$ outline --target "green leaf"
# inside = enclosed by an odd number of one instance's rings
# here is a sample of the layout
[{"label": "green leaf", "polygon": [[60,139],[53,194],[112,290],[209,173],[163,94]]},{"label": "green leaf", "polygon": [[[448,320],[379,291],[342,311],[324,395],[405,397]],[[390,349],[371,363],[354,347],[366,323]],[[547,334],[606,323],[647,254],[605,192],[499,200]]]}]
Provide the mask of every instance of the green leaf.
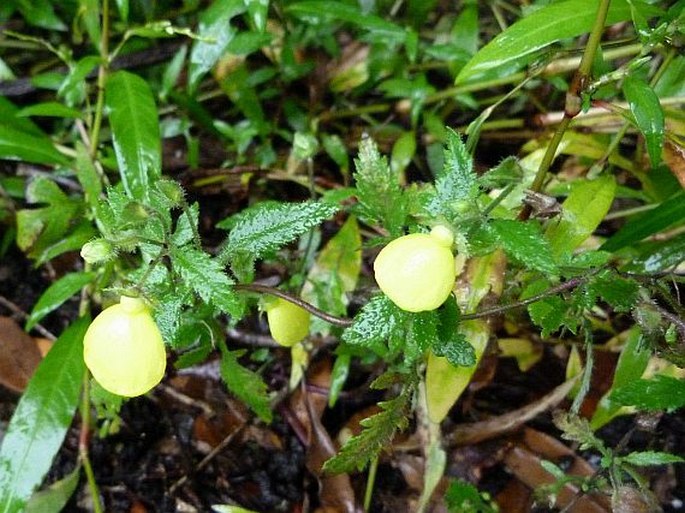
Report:
[{"label": "green leaf", "polygon": [[402,344],[401,350],[403,351],[405,364],[416,361],[423,356],[426,350],[430,347],[435,346],[438,339],[438,332],[439,320],[437,312],[433,311],[427,311],[407,315],[406,329],[401,330],[407,334],[403,337],[395,337],[398,342]]},{"label": "green leaf", "polygon": [[[330,217],[338,210],[337,206],[321,202],[308,201],[301,203],[291,203],[263,202],[241,212],[229,234],[226,247],[222,250],[221,258],[228,257],[229,259],[239,254],[248,254],[257,259],[268,253],[276,250],[300,236]],[[227,219],[217,225],[221,228],[228,226]]]},{"label": "green leaf", "polygon": [[188,210],[179,217],[173,234],[171,238],[171,243],[177,246],[182,246],[191,242],[194,236],[195,230],[198,224],[199,214],[199,203],[195,203],[189,206]]},{"label": "green leaf", "polygon": [[612,306],[618,312],[626,312],[631,310],[635,304],[638,298],[639,286],[634,280],[621,277],[612,271],[606,270],[594,276],[589,284],[588,289],[591,295],[599,296]]},{"label": "green leaf", "polygon": [[35,26],[49,30],[66,31],[68,28],[57,16],[54,11],[53,4],[48,0],[23,0],[15,3],[17,8],[28,23]]},{"label": "green leaf", "polygon": [[287,12],[296,16],[310,18],[319,18],[334,19],[347,22],[366,30],[370,31],[377,35],[388,37],[399,42],[404,41],[407,35],[406,30],[403,28],[378,16],[366,13],[362,13],[358,7],[338,1],[307,0],[290,4],[286,9]]},{"label": "green leaf", "polygon": [[21,511],[35,488],[41,483],[62,443],[70,425],[78,403],[85,369],[83,358],[83,338],[91,319],[83,316],[63,332],[36,370],[12,417],[0,449],[0,503],[3,513],[13,513]]},{"label": "green leaf", "polygon": [[196,292],[203,300],[234,317],[238,318],[242,317],[242,304],[232,288],[233,281],[223,271],[223,267],[219,261],[203,251],[185,246],[183,247],[173,247],[171,251],[171,259],[175,270],[181,277],[187,286]]},{"label": "green leaf", "polygon": [[616,188],[616,183],[612,175],[605,175],[597,179],[577,182],[562,205],[562,212],[558,219],[551,222],[546,231],[546,236],[549,241],[552,253],[556,259],[568,259],[573,251],[591,235],[604,218],[613,201]]},{"label": "green leaf", "polygon": [[49,313],[60,307],[63,303],[79,291],[86,285],[92,282],[97,274],[90,272],[76,272],[67,274],[49,286],[43,293],[34,306],[24,328],[29,331]]},{"label": "green leaf", "polygon": [[[319,253],[309,272],[301,293],[302,299],[330,313],[337,315],[346,315],[348,300],[347,294],[355,290],[360,273],[362,261],[362,246],[361,235],[357,221],[354,216],[350,216],[335,236],[329,240]],[[315,317],[313,331],[328,333],[331,326]]]},{"label": "green leaf", "polygon": [[449,513],[495,513],[499,511],[494,506],[487,502],[474,485],[465,481],[457,480],[451,480],[449,487],[445,494],[445,500]]},{"label": "green leaf", "polygon": [[96,209],[100,201],[100,196],[102,192],[102,182],[99,174],[95,166],[87,148],[80,142],[76,142],[76,159],[75,164],[77,177],[84,191],[85,199],[92,209]]},{"label": "green leaf", "polygon": [[201,14],[197,32],[201,38],[194,42],[190,55],[188,88],[190,92],[194,92],[204,76],[216,63],[225,52],[228,45],[236,34],[236,30],[230,23],[232,18],[245,11],[245,0],[219,0],[214,2]]},{"label": "green leaf", "polygon": [[[528,311],[531,318],[536,325],[542,328],[542,337],[546,338],[552,333],[556,331],[564,324],[569,306],[560,296],[551,296],[540,300],[528,306]],[[530,284],[521,295],[521,299],[525,299],[545,291],[549,286],[548,280],[539,280]]]},{"label": "green leaf", "polygon": [[[598,6],[597,0],[568,0],[548,4],[510,26],[482,48],[462,69],[455,80],[457,84],[464,83],[481,74],[499,69],[511,70],[512,66],[531,61],[535,53],[560,40],[579,36],[590,31],[596,18]],[[605,25],[609,25],[631,19],[631,11],[629,3],[624,0],[614,0],[610,5]]]},{"label": "green leaf", "polygon": [[323,468],[325,472],[336,473],[351,472],[355,470],[361,471],[372,459],[376,457],[383,448],[389,446],[392,439],[398,429],[403,430],[408,426],[408,416],[413,387],[406,385],[400,395],[388,401],[379,402],[380,412],[361,421],[362,430],[360,434],[349,439],[341,449],[338,454],[326,462]]},{"label": "green leaf", "polygon": [[266,23],[268,18],[269,0],[249,0],[246,1],[248,13],[255,29],[259,31],[264,31],[266,28]]},{"label": "green leaf", "polygon": [[685,192],[681,191],[668,199],[655,208],[646,213],[633,218],[608,240],[602,245],[600,249],[606,251],[616,251],[642,239],[646,237],[681,223],[685,220]]},{"label": "green leaf", "polygon": [[20,117],[41,116],[67,118],[81,118],[84,112],[65,106],[64,104],[56,102],[44,102],[42,103],[37,103],[24,108],[17,112],[16,116]]},{"label": "green leaf", "polygon": [[368,348],[381,355],[387,353],[385,343],[395,332],[400,326],[404,326],[408,314],[395,305],[387,296],[381,294],[374,297],[365,305],[355,317],[354,324],[345,330],[342,336],[343,341],[349,344]]},{"label": "green leaf", "polygon": [[619,404],[634,406],[642,410],[652,411],[667,410],[674,410],[685,406],[685,381],[673,377],[661,375],[657,375],[651,380],[640,379],[634,380],[618,388],[613,392],[612,397]]},{"label": "green leaf", "polygon": [[623,462],[638,466],[651,466],[672,464],[685,462],[685,459],[679,456],[665,452],[651,451],[636,451],[621,457],[620,460]]},{"label": "green leaf", "polygon": [[452,219],[463,214],[465,206],[478,195],[478,184],[477,177],[473,169],[473,160],[460,137],[455,131],[448,129],[442,171],[437,175],[435,183],[436,196],[427,209],[434,215],[448,215]]},{"label": "green leaf", "polygon": [[627,265],[626,270],[642,273],[656,273],[675,267],[685,260],[685,234],[681,234],[667,240],[659,241],[648,241],[642,243],[637,246],[637,254]]},{"label": "green leaf", "polygon": [[40,136],[25,132],[16,127],[10,125],[14,120],[5,118],[4,122],[0,122],[0,159],[19,160],[38,164],[55,165],[67,166],[70,161],[57,150],[50,139],[46,136]]},{"label": "green leaf", "polygon": [[329,409],[334,407],[345,384],[350,371],[351,355],[347,353],[341,352],[342,353],[337,355],[331,373],[331,378],[328,403]]},{"label": "green leaf", "polygon": [[627,76],[623,83],[623,91],[638,128],[645,138],[647,148],[652,168],[657,167],[661,161],[661,154],[664,140],[665,116],[658,97],[652,88],[644,81],[633,76]]},{"label": "green leaf", "polygon": [[79,207],[78,203],[70,198],[50,179],[43,177],[38,177],[27,186],[26,196],[27,202],[31,204],[46,204],[42,208],[28,209],[23,209],[17,212],[17,245],[24,251],[30,250],[29,255],[34,258],[50,245],[62,239],[68,230],[72,219],[76,214]]},{"label": "green leaf", "polygon": [[538,223],[534,221],[523,222],[514,220],[498,219],[492,221],[490,225],[506,253],[514,258],[527,267],[549,274],[556,274],[558,270],[546,239],[543,237]]},{"label": "green leaf", "polygon": [[358,157],[355,161],[356,172],[353,174],[356,181],[357,196],[360,204],[360,215],[366,222],[381,224],[395,237],[401,235],[407,213],[407,206],[399,180],[399,175],[393,172],[388,164],[387,159],[381,156],[374,141],[369,138],[363,138],[360,145]]},{"label": "green leaf", "polygon": [[73,494],[76,489],[79,482],[81,469],[78,465],[73,471],[63,478],[47,487],[47,488],[36,493],[32,496],[26,505],[23,513],[58,513],[62,511]]},{"label": "green leaf", "polygon": [[272,414],[269,397],[267,394],[267,387],[260,375],[244,367],[238,361],[238,357],[243,353],[240,351],[229,351],[222,342],[219,346],[221,350],[222,357],[220,367],[221,376],[227,385],[229,390],[252,409],[263,421],[270,423],[272,419]]},{"label": "green leaf", "polygon": [[43,247],[40,252],[34,250],[31,254],[35,254],[36,260],[35,265],[39,266],[60,255],[66,252],[78,250],[87,242],[94,238],[98,234],[89,221],[83,221],[66,236]]},{"label": "green leaf", "polygon": [[122,183],[129,197],[146,203],[149,198],[150,185],[161,175],[161,147],[159,125],[156,105],[148,83],[137,75],[124,71],[118,71],[109,76],[106,86],[106,104],[109,111],[109,118],[112,131],[114,147]]},{"label": "green leaf", "polygon": [[39,137],[47,137],[44,133],[34,122],[27,118],[18,117],[17,114],[21,110],[11,102],[5,96],[0,96],[0,120],[11,120],[11,125],[14,129]]}]

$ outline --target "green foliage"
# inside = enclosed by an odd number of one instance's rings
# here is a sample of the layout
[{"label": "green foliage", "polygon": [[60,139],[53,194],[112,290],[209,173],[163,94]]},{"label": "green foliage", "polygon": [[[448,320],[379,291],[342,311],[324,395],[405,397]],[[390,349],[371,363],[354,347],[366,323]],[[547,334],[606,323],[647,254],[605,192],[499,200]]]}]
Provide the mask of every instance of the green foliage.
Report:
[{"label": "green foliage", "polygon": [[379,224],[386,227],[392,237],[400,236],[406,221],[407,209],[405,196],[399,182],[399,176],[391,170],[386,158],[380,155],[377,145],[369,137],[361,140],[358,157],[355,161],[356,172],[353,174],[356,182],[356,194],[360,204],[358,211],[360,218],[368,223]]},{"label": "green foliage", "polygon": [[458,480],[452,480],[445,494],[445,502],[450,513],[495,513],[499,511],[498,507],[490,498],[487,494],[481,494],[475,486],[464,481]]},{"label": "green foliage", "polygon": [[627,76],[623,83],[623,90],[638,128],[645,138],[652,167],[657,167],[661,161],[661,155],[664,137],[665,123],[664,113],[658,97],[652,88],[644,81],[633,76]]},{"label": "green foliage", "polygon": [[330,217],[338,210],[337,206],[322,202],[309,201],[301,203],[286,203],[264,202],[244,211],[236,218],[230,218],[219,223],[218,228],[230,228],[228,239],[220,257],[234,263],[237,256],[248,254],[253,261],[276,250],[300,236]]},{"label": "green foliage", "polygon": [[[397,430],[405,430],[408,424],[407,416],[416,384],[409,382],[404,385],[399,395],[390,400],[379,403],[380,412],[361,421],[361,425],[363,429],[361,433],[349,439],[336,456],[328,460],[324,466],[324,472],[337,473],[350,472],[354,470],[362,470],[371,460],[377,456],[382,449],[390,443]],[[377,383],[375,387],[379,387],[382,383]]]},{"label": "green foliage", "polygon": [[229,390],[252,409],[264,422],[271,422],[273,416],[266,385],[258,374],[243,366],[237,360],[245,351],[231,351],[226,348],[225,344],[219,343],[222,357],[220,367],[221,376],[227,385]]},{"label": "green foliage", "polygon": [[612,397],[619,404],[635,406],[643,410],[653,411],[666,410],[674,410],[685,406],[685,381],[672,377],[663,375],[659,375],[650,380],[638,379],[625,383],[613,392]]},{"label": "green foliage", "polygon": [[502,219],[495,219],[490,225],[506,253],[531,268],[547,274],[554,274],[558,273],[553,257],[546,239],[542,235],[538,223],[532,221],[524,222]]},{"label": "green foliage", "polygon": [[90,321],[87,317],[82,317],[73,324],[61,335],[37,369],[19,403],[6,432],[0,448],[0,503],[6,513],[20,512],[35,488],[41,483],[62,443],[71,422],[78,403],[85,366],[82,357],[84,335]]},{"label": "green foliage", "polygon": [[49,313],[60,307],[63,303],[79,291],[85,286],[93,281],[95,277],[95,273],[87,272],[76,272],[67,274],[48,287],[35,304],[26,322],[25,330],[29,331]]},{"label": "green foliage", "polygon": [[404,340],[403,327],[410,314],[400,309],[385,295],[378,295],[367,302],[355,318],[354,324],[345,330],[341,339],[348,344],[361,346],[369,349],[380,355],[388,354],[385,343],[389,339]]},{"label": "green foliage", "polygon": [[236,295],[231,289],[232,281],[225,273],[219,260],[198,249],[185,246],[181,248],[172,248],[171,258],[173,266],[188,287],[194,290],[204,301],[216,305],[218,309],[235,317],[241,317],[241,304]]}]

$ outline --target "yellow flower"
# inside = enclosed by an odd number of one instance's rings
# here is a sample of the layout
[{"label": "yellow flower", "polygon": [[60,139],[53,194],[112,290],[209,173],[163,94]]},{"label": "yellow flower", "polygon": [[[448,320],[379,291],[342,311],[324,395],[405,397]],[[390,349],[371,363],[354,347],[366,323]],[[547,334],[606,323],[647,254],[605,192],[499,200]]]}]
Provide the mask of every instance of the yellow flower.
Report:
[{"label": "yellow flower", "polygon": [[451,231],[445,227],[439,226],[433,229],[430,234],[410,234],[394,240],[381,250],[374,263],[375,278],[381,290],[398,306],[404,310],[414,312],[433,310],[442,305],[452,291],[456,275],[454,259],[451,249],[453,238]]},{"label": "yellow flower", "polygon": [[93,320],[84,337],[84,359],[95,380],[106,390],[122,396],[132,397],[144,394],[158,384],[164,375],[166,364],[166,355],[164,343],[161,334],[146,305],[141,299],[122,296],[119,303],[104,310]]},{"label": "yellow flower", "polygon": [[280,298],[276,298],[266,303],[265,307],[270,332],[273,339],[282,346],[290,347],[299,342],[307,336],[309,332],[310,316],[309,312],[290,302]]}]

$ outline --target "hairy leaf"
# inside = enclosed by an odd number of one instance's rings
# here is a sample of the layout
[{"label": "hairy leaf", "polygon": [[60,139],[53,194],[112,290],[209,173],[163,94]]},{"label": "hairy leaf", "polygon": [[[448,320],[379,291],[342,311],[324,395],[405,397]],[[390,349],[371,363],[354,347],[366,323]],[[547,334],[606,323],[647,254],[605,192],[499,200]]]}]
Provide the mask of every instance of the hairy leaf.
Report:
[{"label": "hairy leaf", "polygon": [[547,241],[542,235],[538,224],[534,221],[523,222],[514,220],[498,219],[491,222],[491,226],[506,253],[514,258],[524,265],[531,268],[547,274],[556,274],[558,271]]},{"label": "hairy leaf", "polygon": [[615,401],[621,404],[634,406],[642,410],[652,411],[667,410],[674,410],[685,406],[685,381],[673,377],[661,375],[657,375],[651,380],[640,379],[632,381],[617,389],[613,392],[612,397]]},{"label": "hairy leaf", "polygon": [[349,439],[336,456],[327,461],[324,467],[324,471],[332,473],[350,472],[356,470],[360,471],[385,447],[389,445],[393,437],[398,429],[403,430],[408,426],[408,416],[413,387],[405,386],[400,395],[388,401],[380,402],[381,412],[365,419],[360,423],[363,429],[360,434]]},{"label": "hairy leaf", "polygon": [[617,312],[625,312],[630,311],[637,301],[638,297],[639,286],[634,280],[621,277],[614,272],[607,270],[594,276],[589,284],[588,289],[592,295],[599,296],[612,306]]},{"label": "hairy leaf", "polygon": [[391,170],[386,158],[382,156],[373,140],[369,138],[364,138],[360,145],[358,157],[355,161],[355,175],[357,194],[360,204],[360,216],[367,222],[379,224],[387,228],[392,236],[401,236],[407,213],[406,201],[399,180],[399,176]]},{"label": "hairy leaf", "polygon": [[225,273],[220,262],[203,251],[188,246],[180,248],[172,248],[171,257],[174,268],[182,278],[186,285],[196,292],[204,301],[233,316],[239,318],[242,314],[241,302],[237,297],[231,286],[233,282]]},{"label": "hairy leaf", "polygon": [[[320,202],[309,201],[301,203],[280,203],[274,202],[262,203],[240,213],[238,218],[229,234],[227,245],[222,251],[221,258],[227,257],[231,259],[240,254],[247,254],[256,259],[285,245],[332,216],[339,209],[336,205]],[[227,226],[227,219],[217,225],[221,228]]]},{"label": "hairy leaf", "polygon": [[377,295],[366,304],[356,316],[354,324],[344,331],[342,338],[346,343],[369,348],[378,354],[382,355],[387,353],[385,343],[396,331],[399,327],[404,325],[408,314],[403,311],[384,295]]},{"label": "hairy leaf", "polygon": [[634,451],[620,458],[622,462],[624,462],[638,466],[648,466],[665,465],[675,463],[680,463],[685,462],[685,459],[679,456],[665,452],[653,451]]},{"label": "hairy leaf", "polygon": [[267,393],[267,387],[260,375],[243,366],[238,362],[238,358],[242,353],[238,351],[229,351],[222,342],[219,346],[221,350],[222,357],[220,367],[221,376],[227,385],[230,391],[246,404],[265,422],[271,422],[272,418],[272,414],[269,397]]}]

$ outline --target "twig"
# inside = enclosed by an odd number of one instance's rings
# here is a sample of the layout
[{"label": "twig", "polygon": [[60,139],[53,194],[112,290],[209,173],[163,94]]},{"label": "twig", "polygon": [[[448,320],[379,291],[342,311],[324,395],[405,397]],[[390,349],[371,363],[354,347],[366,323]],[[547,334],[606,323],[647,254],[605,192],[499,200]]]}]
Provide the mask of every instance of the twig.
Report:
[{"label": "twig", "polygon": [[[210,463],[215,457],[225,449],[242,430],[245,426],[245,422],[230,433],[213,449],[201,460],[195,468],[193,472],[197,473]],[[169,494],[173,494],[177,489],[185,484],[189,479],[187,474],[176,481],[169,489]]]},{"label": "twig", "polygon": [[[0,304],[12,312],[20,317],[25,320],[29,318],[29,315],[25,312],[17,305],[0,294]],[[44,327],[40,324],[36,324],[33,329],[34,329],[46,338],[52,341],[56,340],[58,338]]]},{"label": "twig", "polygon": [[241,284],[234,287],[235,290],[242,291],[256,292],[275,296],[290,302],[304,309],[310,313],[334,325],[342,327],[347,327],[352,325],[354,321],[353,319],[339,317],[326,312],[301,299],[273,287],[252,283],[254,284]]}]

